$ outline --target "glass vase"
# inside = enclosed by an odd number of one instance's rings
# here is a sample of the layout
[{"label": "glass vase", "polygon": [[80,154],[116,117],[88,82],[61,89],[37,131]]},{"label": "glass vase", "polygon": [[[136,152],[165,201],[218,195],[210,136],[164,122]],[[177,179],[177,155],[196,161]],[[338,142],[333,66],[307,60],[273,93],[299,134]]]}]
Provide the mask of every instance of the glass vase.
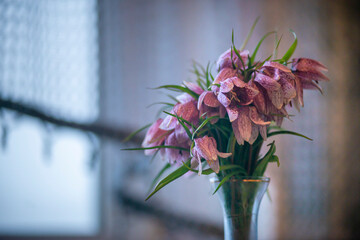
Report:
[{"label": "glass vase", "polygon": [[[257,240],[257,222],[259,207],[264,194],[266,191],[270,181],[270,179],[265,177],[243,178],[239,177],[231,179],[223,184],[219,190],[217,191],[223,211],[224,227],[224,240],[231,240],[240,239],[245,240]],[[210,180],[214,189],[216,189],[220,181],[217,177]]]}]

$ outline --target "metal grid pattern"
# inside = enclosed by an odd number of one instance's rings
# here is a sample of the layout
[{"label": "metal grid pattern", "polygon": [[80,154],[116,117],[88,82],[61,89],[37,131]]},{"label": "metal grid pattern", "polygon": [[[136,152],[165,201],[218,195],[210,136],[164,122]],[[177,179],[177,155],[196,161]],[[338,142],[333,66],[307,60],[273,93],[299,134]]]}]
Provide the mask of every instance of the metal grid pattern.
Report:
[{"label": "metal grid pattern", "polygon": [[98,116],[98,95],[97,88],[98,82],[97,13],[95,0],[39,0],[35,1],[19,0],[1,0],[0,5],[0,93],[3,97],[18,101],[30,103],[39,106],[50,113],[76,121],[92,121]]}]

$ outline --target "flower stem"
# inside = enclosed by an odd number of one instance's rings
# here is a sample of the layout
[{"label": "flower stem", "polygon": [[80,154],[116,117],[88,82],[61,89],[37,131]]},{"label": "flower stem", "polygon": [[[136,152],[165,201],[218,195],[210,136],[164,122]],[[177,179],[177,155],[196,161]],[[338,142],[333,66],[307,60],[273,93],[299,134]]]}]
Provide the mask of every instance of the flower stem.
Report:
[{"label": "flower stem", "polygon": [[251,167],[252,163],[252,145],[249,145],[248,160],[248,166],[247,173],[248,171],[248,176],[250,176]]}]

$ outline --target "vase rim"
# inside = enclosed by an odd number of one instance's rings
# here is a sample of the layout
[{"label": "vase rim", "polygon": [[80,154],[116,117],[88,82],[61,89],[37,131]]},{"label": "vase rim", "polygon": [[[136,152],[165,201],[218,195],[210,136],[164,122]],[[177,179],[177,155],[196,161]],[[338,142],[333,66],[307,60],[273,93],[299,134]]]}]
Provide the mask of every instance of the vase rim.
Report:
[{"label": "vase rim", "polygon": [[[268,177],[256,177],[250,176],[252,177],[239,176],[235,176],[235,177],[229,180],[229,181],[234,182],[238,181],[247,182],[270,182],[270,178]],[[217,182],[217,183],[221,181],[216,177],[212,177],[211,179],[210,177],[210,182],[214,183]]]}]

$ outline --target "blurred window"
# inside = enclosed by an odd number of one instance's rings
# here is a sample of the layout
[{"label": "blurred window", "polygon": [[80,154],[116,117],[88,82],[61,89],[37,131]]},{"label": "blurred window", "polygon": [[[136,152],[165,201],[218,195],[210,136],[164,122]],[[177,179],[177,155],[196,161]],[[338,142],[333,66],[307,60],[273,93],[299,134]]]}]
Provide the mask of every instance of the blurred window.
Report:
[{"label": "blurred window", "polygon": [[[97,119],[99,110],[98,101],[98,78],[97,9],[96,0],[39,0],[35,1],[21,0],[1,0],[0,5],[0,95],[5,98],[39,107],[54,116],[77,122],[91,122]],[[6,145],[0,152],[0,235],[95,235],[99,230],[99,209],[98,192],[99,178],[98,169],[89,167],[93,152],[93,147],[88,136],[77,131],[58,129],[45,125],[40,121],[24,117],[19,118],[9,111],[4,111],[0,119],[2,128],[1,133],[8,132]]]}]

